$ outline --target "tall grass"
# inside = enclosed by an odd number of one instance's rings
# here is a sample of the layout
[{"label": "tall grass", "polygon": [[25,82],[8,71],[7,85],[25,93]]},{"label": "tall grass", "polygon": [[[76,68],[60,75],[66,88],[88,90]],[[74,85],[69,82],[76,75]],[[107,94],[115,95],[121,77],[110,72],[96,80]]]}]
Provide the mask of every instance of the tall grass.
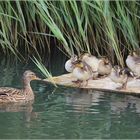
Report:
[{"label": "tall grass", "polygon": [[[86,0],[78,1],[74,0],[70,1],[7,1],[0,1],[0,42],[1,50],[6,54],[13,53],[21,58],[21,52],[25,50],[25,53],[29,55],[33,52],[39,56],[46,50],[50,51],[54,45],[58,47],[66,55],[70,57],[73,53],[77,53],[79,55],[82,51],[86,51],[93,54],[98,56],[103,55],[107,55],[113,63],[117,63],[124,67],[124,58],[130,50],[135,50],[133,49],[139,48],[140,28],[140,16],[139,12],[140,8],[140,2],[135,0],[127,2],[128,1],[111,1],[107,0],[103,1],[93,0],[95,1]],[[52,46],[52,42],[54,42]]]}]

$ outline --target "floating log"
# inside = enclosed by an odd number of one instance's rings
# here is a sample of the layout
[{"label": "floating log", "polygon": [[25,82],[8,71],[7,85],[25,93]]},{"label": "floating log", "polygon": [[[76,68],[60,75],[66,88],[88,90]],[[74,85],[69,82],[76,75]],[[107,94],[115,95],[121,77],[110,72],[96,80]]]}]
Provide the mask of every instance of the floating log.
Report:
[{"label": "floating log", "polygon": [[118,83],[114,83],[109,77],[101,78],[96,79],[98,80],[89,80],[87,85],[83,85],[79,87],[77,83],[72,82],[77,80],[71,73],[67,74],[66,74],[50,78],[46,79],[43,80],[46,82],[53,83],[57,85],[61,85],[69,87],[74,87],[79,88],[90,89],[102,91],[113,92],[127,94],[136,95],[140,95],[140,79],[130,78],[129,77],[126,89],[120,89],[122,90],[116,89],[122,85]]}]

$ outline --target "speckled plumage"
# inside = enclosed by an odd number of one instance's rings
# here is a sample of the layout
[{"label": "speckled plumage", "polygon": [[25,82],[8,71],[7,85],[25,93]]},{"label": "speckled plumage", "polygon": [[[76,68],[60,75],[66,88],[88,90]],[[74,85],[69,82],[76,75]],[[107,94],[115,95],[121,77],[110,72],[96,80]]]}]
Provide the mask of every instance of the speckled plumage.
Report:
[{"label": "speckled plumage", "polygon": [[37,77],[32,71],[28,70],[29,71],[25,71],[23,75],[23,89],[19,89],[8,87],[0,87],[0,103],[18,102],[29,101],[34,99],[34,94],[30,85],[30,81],[33,80],[37,80],[41,79]]}]

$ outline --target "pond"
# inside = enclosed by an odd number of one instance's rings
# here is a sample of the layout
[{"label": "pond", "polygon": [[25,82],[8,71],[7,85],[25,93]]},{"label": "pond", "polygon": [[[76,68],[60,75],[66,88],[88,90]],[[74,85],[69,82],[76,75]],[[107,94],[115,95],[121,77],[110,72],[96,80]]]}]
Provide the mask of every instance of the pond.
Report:
[{"label": "pond", "polygon": [[[128,95],[124,95],[112,93],[105,93],[97,91],[89,90],[83,90],[72,88],[60,87],[56,88],[52,85],[41,83],[43,82],[33,81],[31,84],[33,89],[35,93],[35,101],[24,105],[14,105],[0,106],[0,139],[6,139],[10,138],[17,139],[15,138],[21,139],[22,138],[29,139],[33,138],[40,139],[46,138],[47,139],[91,139],[101,139],[105,138],[110,139],[119,139],[123,138],[130,139],[140,138],[140,98]],[[30,63],[27,65],[21,63],[9,62],[5,61],[5,59],[1,59],[0,64],[1,64],[0,71],[0,86],[10,86],[18,88],[21,88],[21,83],[20,83],[23,71],[26,69],[30,69],[34,71],[41,76],[39,71],[34,64]],[[62,60],[56,60],[51,63],[51,67],[53,75],[58,75],[64,73],[64,59]]]}]

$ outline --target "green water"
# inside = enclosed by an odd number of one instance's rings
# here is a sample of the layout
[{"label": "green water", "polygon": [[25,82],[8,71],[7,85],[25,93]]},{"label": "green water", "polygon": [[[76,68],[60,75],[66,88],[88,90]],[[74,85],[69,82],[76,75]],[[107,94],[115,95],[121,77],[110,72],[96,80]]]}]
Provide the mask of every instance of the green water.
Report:
[{"label": "green water", "polygon": [[[41,82],[33,81],[31,84],[35,93],[35,99],[34,103],[29,103],[25,105],[14,105],[0,106],[0,139],[17,138],[19,139],[23,138],[28,139],[32,138],[41,139],[45,138],[48,139],[55,139],[59,138],[64,139],[93,139],[102,138],[113,139],[111,138],[119,139],[124,138],[131,139],[140,138],[140,98],[126,95],[120,95],[113,93],[106,93],[89,90],[82,90],[71,88],[67,88],[63,87],[55,88],[51,85],[47,85]],[[39,72],[36,67],[32,64],[24,65],[20,63],[8,63],[3,60],[0,63],[0,86],[10,86],[20,88],[21,86],[20,79],[22,74],[25,69],[30,69],[35,71],[41,76]],[[53,74],[64,73],[63,68],[59,63],[55,63],[51,68],[53,69]]]}]

